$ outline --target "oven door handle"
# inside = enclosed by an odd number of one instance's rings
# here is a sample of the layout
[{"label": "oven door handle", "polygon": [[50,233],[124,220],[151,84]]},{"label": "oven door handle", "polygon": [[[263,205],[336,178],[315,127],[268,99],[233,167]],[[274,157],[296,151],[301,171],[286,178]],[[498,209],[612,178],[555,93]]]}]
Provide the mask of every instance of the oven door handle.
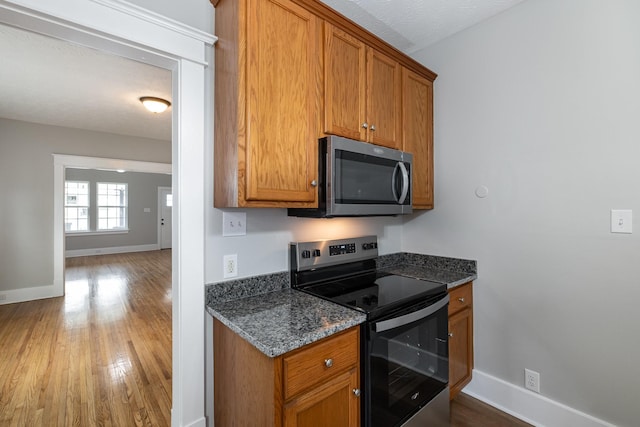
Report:
[{"label": "oven door handle", "polygon": [[449,302],[449,295],[446,295],[445,297],[433,304],[417,311],[394,318],[374,323],[373,327],[376,333],[382,332],[409,324],[416,321],[430,316],[447,305]]}]

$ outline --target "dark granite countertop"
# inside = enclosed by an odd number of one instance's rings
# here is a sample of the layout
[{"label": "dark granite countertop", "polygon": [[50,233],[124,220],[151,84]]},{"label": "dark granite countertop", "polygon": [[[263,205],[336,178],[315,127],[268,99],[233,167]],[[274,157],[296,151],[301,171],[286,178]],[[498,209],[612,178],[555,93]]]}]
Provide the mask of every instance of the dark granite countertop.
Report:
[{"label": "dark granite countertop", "polygon": [[268,293],[234,300],[212,303],[207,306],[207,311],[213,316],[269,357],[275,357],[361,323],[366,319],[365,314],[292,289],[285,289]]},{"label": "dark granite countertop", "polygon": [[386,272],[406,276],[421,280],[426,280],[446,284],[448,289],[450,289],[468,282],[477,279],[477,261],[408,253],[395,254],[380,256],[378,259],[378,270]]},{"label": "dark granite countertop", "polygon": [[[363,313],[335,304],[290,288],[290,280],[288,271],[206,285],[206,311],[245,339],[269,357],[278,356],[364,322],[366,318]],[[394,254],[379,256],[377,260],[378,269],[387,272],[446,284],[448,289],[477,279],[476,261],[402,252]]]}]

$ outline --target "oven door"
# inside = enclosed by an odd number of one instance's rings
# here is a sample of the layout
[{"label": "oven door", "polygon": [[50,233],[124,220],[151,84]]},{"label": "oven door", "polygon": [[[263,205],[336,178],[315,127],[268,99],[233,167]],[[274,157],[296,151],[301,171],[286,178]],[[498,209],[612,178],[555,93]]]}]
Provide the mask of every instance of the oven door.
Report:
[{"label": "oven door", "polygon": [[381,427],[400,426],[448,387],[448,322],[447,313],[449,297],[445,295],[427,305],[423,304],[368,323],[364,357],[365,399],[363,411],[366,426]]}]

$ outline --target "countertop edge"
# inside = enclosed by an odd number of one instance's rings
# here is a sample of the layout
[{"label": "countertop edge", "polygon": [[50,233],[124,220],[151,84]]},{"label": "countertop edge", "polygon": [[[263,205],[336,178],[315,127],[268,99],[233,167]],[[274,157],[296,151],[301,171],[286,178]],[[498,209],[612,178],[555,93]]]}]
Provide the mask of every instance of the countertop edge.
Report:
[{"label": "countertop edge", "polygon": [[[337,333],[358,325],[366,321],[366,316],[354,310],[350,310],[353,314],[349,313],[350,317],[327,328],[320,330],[304,333],[285,344],[271,346],[264,343],[261,340],[240,327],[233,321],[212,307],[207,306],[206,311],[213,317],[239,335],[266,356],[274,358],[307,345],[328,337]],[[324,301],[319,298],[318,300]]]}]

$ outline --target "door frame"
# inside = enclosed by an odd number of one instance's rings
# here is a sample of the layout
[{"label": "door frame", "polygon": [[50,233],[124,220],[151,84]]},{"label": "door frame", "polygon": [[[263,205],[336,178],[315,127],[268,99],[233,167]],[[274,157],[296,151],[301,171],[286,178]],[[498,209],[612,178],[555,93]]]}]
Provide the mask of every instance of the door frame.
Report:
[{"label": "door frame", "polygon": [[[0,0],[0,23],[24,29],[170,70],[172,75],[172,183],[174,202],[172,232],[173,238],[172,265],[172,397],[171,426],[205,427],[205,345],[204,277],[205,193],[205,165],[206,142],[214,139],[207,119],[213,116],[212,99],[207,95],[212,73],[207,70],[211,47],[218,39],[214,36],[124,1],[114,0],[91,0],[80,2],[73,0]],[[56,248],[64,248],[63,233],[53,238]],[[53,283],[51,287],[59,289],[62,283]],[[60,271],[54,271],[58,281],[62,270],[59,266]]]},{"label": "door frame", "polygon": [[[157,189],[157,239],[158,249],[163,250],[162,243],[162,232],[163,228],[161,224],[162,220],[162,212],[163,202],[161,198],[162,191],[168,190],[172,191],[172,187],[160,186]],[[173,217],[172,220],[173,223]],[[173,241],[172,244],[173,247]]]}]

